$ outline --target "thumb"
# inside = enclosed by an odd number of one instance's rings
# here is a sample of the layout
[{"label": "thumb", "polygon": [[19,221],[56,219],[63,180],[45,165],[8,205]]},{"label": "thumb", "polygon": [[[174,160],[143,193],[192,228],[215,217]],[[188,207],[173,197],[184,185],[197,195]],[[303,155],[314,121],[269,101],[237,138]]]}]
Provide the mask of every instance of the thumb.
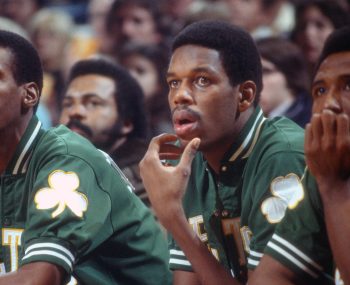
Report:
[{"label": "thumb", "polygon": [[194,158],[200,144],[200,139],[198,138],[194,138],[187,144],[185,148],[179,164],[182,167],[186,169],[191,167],[192,162],[193,158]]}]

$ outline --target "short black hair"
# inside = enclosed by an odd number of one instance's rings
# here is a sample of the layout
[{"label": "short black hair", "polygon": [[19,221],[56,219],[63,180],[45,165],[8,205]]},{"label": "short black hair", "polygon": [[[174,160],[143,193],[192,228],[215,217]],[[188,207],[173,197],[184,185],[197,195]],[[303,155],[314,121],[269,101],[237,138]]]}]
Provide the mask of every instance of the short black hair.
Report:
[{"label": "short black hair", "polygon": [[[17,84],[22,84],[32,82],[36,83],[38,87],[40,96],[42,91],[43,85],[43,71],[41,61],[39,57],[38,53],[31,43],[27,40],[21,36],[15,33],[3,30],[0,30],[0,47],[7,49],[10,51],[13,57],[12,60],[12,70],[14,78]],[[38,105],[38,104],[34,107],[34,113]]]},{"label": "short black hair", "polygon": [[95,58],[93,59],[87,59],[79,61],[72,66],[68,79],[67,87],[70,82],[76,78],[84,75],[95,74],[110,78],[115,82],[116,90],[114,97],[117,104],[118,113],[122,120],[130,120],[134,127],[132,132],[127,136],[130,137],[147,138],[148,134],[148,126],[146,112],[144,102],[144,96],[141,88],[136,80],[130,75],[128,71],[119,65],[109,60],[102,58]]},{"label": "short black hair", "polygon": [[230,80],[231,85],[235,86],[247,80],[251,80],[257,85],[257,92],[255,100],[255,105],[257,105],[262,87],[262,69],[260,57],[255,43],[249,33],[239,27],[223,21],[213,21],[205,20],[196,22],[186,27],[178,34],[174,40],[172,47],[173,52],[178,48],[185,45],[197,45],[216,50],[219,52],[222,64],[226,73]]},{"label": "short black hair", "polygon": [[327,39],[323,47],[323,49],[319,58],[317,62],[314,74],[314,77],[318,69],[322,63],[329,55],[341,52],[348,51],[350,52],[350,26],[346,26],[339,29],[334,30]]}]

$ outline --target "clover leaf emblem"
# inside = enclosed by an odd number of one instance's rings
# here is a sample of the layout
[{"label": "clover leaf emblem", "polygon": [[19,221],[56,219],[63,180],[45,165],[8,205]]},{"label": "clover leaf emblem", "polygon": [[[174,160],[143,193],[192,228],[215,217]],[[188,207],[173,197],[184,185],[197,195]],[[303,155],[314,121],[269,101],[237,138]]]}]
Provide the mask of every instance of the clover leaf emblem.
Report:
[{"label": "clover leaf emblem", "polygon": [[37,209],[43,210],[53,208],[57,206],[55,210],[52,214],[53,218],[61,214],[67,206],[77,217],[82,217],[84,212],[87,210],[88,200],[84,194],[77,191],[80,183],[79,179],[76,173],[72,172],[67,172],[60,170],[55,170],[49,175],[48,180],[49,187],[41,188],[36,194],[34,200],[36,204]]},{"label": "clover leaf emblem", "polygon": [[295,208],[298,204],[304,197],[304,192],[302,184],[299,178],[296,174],[292,173],[284,177],[277,177],[271,182],[270,189],[273,195],[273,196],[268,198],[263,201],[261,208],[262,213],[266,216],[267,220],[271,223],[277,223],[281,221],[285,214],[287,207],[291,209]]}]

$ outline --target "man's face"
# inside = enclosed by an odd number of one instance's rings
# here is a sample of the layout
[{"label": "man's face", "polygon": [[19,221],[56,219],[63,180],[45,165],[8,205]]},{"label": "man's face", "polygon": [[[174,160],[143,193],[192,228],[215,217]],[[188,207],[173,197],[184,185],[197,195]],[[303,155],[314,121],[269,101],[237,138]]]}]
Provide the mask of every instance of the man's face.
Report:
[{"label": "man's face", "polygon": [[149,11],[144,8],[135,5],[129,4],[131,5],[125,5],[116,13],[113,26],[111,35],[115,38],[116,44],[120,46],[128,42],[134,42],[140,44],[157,44],[160,40],[160,36],[157,31],[156,24],[152,16]]},{"label": "man's face", "polygon": [[132,76],[137,80],[141,87],[144,93],[146,101],[158,93],[160,88],[158,79],[158,75],[157,70],[153,62],[147,58],[141,55],[133,54],[121,59],[122,63],[129,71]]},{"label": "man's face", "polygon": [[259,103],[263,111],[268,116],[274,109],[278,107],[282,104],[286,102],[290,102],[293,95],[292,94],[288,86],[287,81],[283,73],[277,69],[277,67],[271,62],[263,58],[262,57],[263,79],[263,90],[262,90]]},{"label": "man's face", "polygon": [[320,55],[324,44],[327,38],[332,32],[334,29],[332,22],[315,6],[311,6],[305,10],[301,16],[297,24],[297,28],[296,41],[301,48],[305,56],[310,63],[315,63]]},{"label": "man's face", "polygon": [[232,143],[232,135],[235,130],[235,123],[238,105],[238,86],[232,87],[222,65],[219,52],[215,50],[193,45],[186,45],[176,49],[173,54],[170,63],[167,76],[167,80],[169,87],[169,102],[172,113],[175,133],[183,140],[187,141],[195,137],[201,138],[201,149],[209,147],[225,146]]},{"label": "man's face", "polygon": [[335,113],[343,113],[350,116],[350,51],[346,51],[333,54],[327,57],[320,66],[314,79],[312,86],[313,108],[313,113],[320,113],[327,108]]},{"label": "man's face", "polygon": [[116,91],[115,82],[110,78],[98,75],[84,75],[75,78],[68,86],[63,102],[62,111],[60,119],[60,123],[66,125],[72,130],[86,137],[96,146],[102,149],[106,149],[116,138],[110,137],[114,134],[118,119],[117,104],[114,95]]},{"label": "man's face", "polygon": [[6,128],[12,128],[12,129],[18,125],[22,110],[22,98],[21,94],[23,94],[22,87],[17,84],[12,71],[13,64],[12,62],[13,56],[9,50],[4,48],[0,48],[0,132]]}]

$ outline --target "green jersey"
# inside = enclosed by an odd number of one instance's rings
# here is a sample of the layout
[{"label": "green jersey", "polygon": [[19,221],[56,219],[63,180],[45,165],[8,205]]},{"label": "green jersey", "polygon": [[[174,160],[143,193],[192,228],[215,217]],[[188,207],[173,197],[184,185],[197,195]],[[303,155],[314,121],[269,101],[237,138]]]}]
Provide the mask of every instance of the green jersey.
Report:
[{"label": "green jersey", "polygon": [[[216,174],[211,170],[201,153],[197,153],[192,165],[192,173],[184,199],[184,209],[189,222],[199,237],[218,260],[239,279],[244,280],[247,268],[253,269],[258,265],[264,249],[274,230],[275,225],[283,218],[287,206],[298,202],[298,193],[294,192],[305,167],[303,149],[303,130],[291,121],[285,118],[269,120],[263,117],[262,111],[258,107],[247,123],[236,141],[222,160],[220,173]],[[191,265],[182,251],[172,238],[170,240],[170,265],[173,270],[193,271]]]},{"label": "green jersey", "polygon": [[79,284],[170,284],[170,277],[168,267],[168,252],[165,238],[150,212],[132,191],[132,187],[110,158],[83,138],[63,126],[44,131],[34,115],[12,158],[1,178],[1,220],[2,233],[0,257],[2,271],[10,272],[25,264],[39,261],[52,263],[60,266],[67,272],[67,276],[73,275]]},{"label": "green jersey", "polygon": [[[286,216],[283,221],[278,226],[272,238],[267,245],[266,252],[298,275],[304,280],[308,280],[308,284],[342,284],[338,274],[334,274],[334,267],[333,258],[327,234],[321,198],[319,194],[316,182],[313,176],[312,176],[307,169],[305,175],[302,180],[301,190],[304,195],[302,200],[297,207],[287,210]],[[332,278],[336,276],[337,282]]]}]

